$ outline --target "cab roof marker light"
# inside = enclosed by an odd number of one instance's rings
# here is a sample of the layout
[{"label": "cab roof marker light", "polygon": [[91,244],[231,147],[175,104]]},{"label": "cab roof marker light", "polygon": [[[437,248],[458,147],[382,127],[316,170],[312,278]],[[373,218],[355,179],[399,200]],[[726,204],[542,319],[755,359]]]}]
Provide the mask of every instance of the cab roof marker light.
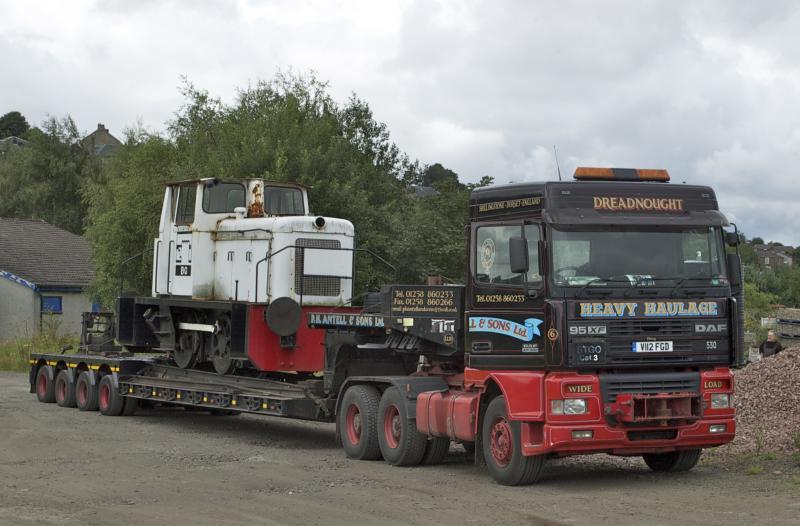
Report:
[{"label": "cab roof marker light", "polygon": [[636,181],[649,181],[668,182],[670,178],[667,170],[659,169],[638,169],[616,168],[577,167],[573,177],[577,180]]}]

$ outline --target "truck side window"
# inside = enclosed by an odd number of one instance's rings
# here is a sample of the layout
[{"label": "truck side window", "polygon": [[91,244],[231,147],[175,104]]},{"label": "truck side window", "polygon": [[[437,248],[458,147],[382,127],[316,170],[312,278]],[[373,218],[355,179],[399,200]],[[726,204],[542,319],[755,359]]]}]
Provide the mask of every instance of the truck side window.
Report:
[{"label": "truck side window", "polygon": [[[519,225],[498,225],[492,226],[479,227],[476,234],[474,275],[477,282],[484,283],[515,285],[520,285],[526,282],[542,281],[539,273],[538,242],[540,234],[538,225],[527,225],[523,228]],[[525,235],[528,240],[529,262],[529,270],[527,274],[516,274],[511,272],[509,256],[509,238]]]},{"label": "truck side window", "polygon": [[542,277],[540,273],[539,262],[539,242],[541,238],[540,229],[539,225],[535,224],[528,224],[524,226],[524,236],[527,240],[528,252],[528,265],[527,282],[538,282],[542,281]]},{"label": "truck side window", "polygon": [[184,185],[180,186],[175,222],[176,225],[190,225],[194,220],[194,216],[196,193],[196,185],[192,184],[193,185]]}]

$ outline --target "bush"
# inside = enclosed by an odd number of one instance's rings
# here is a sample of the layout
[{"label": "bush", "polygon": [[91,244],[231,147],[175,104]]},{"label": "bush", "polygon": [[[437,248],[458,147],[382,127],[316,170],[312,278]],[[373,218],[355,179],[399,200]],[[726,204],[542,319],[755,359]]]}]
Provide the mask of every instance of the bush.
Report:
[{"label": "bush", "polygon": [[59,321],[52,318],[44,317],[41,330],[37,333],[31,336],[22,337],[6,343],[0,343],[0,370],[15,371],[25,371],[29,366],[31,352],[48,353],[57,353],[70,347],[77,347],[78,339],[75,335],[63,335],[59,333]]}]

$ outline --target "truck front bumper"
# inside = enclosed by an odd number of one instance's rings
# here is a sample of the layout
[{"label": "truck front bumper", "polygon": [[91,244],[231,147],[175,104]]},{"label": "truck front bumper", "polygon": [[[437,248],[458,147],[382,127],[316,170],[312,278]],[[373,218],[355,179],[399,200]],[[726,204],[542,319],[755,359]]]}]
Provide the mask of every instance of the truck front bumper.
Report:
[{"label": "truck front bumper", "polygon": [[619,455],[638,455],[644,453],[655,453],[679,450],[714,447],[730,442],[735,437],[735,419],[731,417],[702,419],[689,425],[674,427],[619,428],[601,424],[587,424],[583,423],[551,425],[546,423],[522,422],[522,449],[525,456],[548,454],[566,455],[590,453],[609,453]]}]

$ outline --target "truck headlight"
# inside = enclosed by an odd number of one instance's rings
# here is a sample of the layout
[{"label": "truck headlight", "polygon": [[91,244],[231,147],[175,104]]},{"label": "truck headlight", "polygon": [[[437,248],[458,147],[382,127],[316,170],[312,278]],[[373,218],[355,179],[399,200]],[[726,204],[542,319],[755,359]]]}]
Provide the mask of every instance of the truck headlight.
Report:
[{"label": "truck headlight", "polygon": [[731,403],[730,395],[726,393],[715,393],[711,395],[710,400],[712,409],[723,409],[730,408],[732,404]]},{"label": "truck headlight", "polygon": [[587,409],[588,405],[586,399],[565,399],[563,407],[564,407],[564,414],[573,415],[578,415],[587,413]]}]

